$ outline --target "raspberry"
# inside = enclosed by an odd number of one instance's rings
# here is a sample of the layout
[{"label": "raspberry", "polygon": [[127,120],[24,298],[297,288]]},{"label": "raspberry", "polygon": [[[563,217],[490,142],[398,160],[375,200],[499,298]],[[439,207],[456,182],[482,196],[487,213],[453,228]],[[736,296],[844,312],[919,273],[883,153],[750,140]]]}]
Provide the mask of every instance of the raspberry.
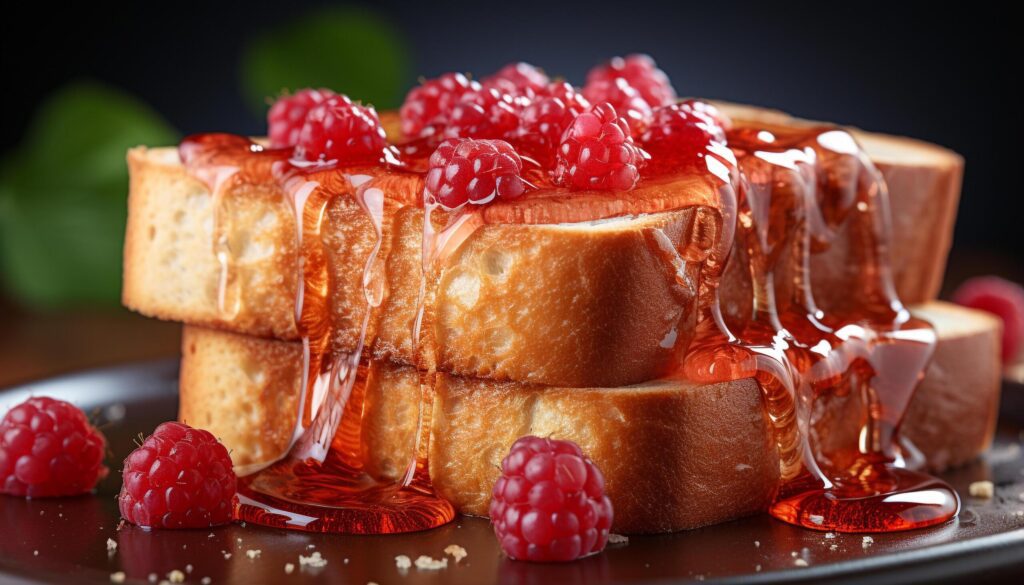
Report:
[{"label": "raspberry", "polygon": [[518,128],[521,109],[525,101],[491,87],[464,94],[448,114],[443,134],[448,138],[507,138]]},{"label": "raspberry", "polygon": [[970,279],[961,285],[953,295],[953,301],[958,304],[992,313],[1001,318],[1003,322],[1002,355],[1003,364],[1011,364],[1019,356],[1024,335],[1024,289],[1019,284],[994,276],[985,276]]},{"label": "raspberry", "polygon": [[193,428],[177,422],[167,422],[162,424],[136,449],[124,460],[123,485],[118,498],[120,511],[126,520],[138,526],[160,528],[188,528],[207,527],[226,523],[231,520],[237,481],[228,452],[208,431]]},{"label": "raspberry", "polygon": [[652,114],[652,108],[646,100],[623,78],[612,78],[588,83],[583,90],[584,96],[592,103],[610,103],[625,117],[629,124],[629,128],[632,134],[639,135],[650,122]]},{"label": "raspberry", "polygon": [[557,82],[544,87],[523,111],[520,126],[516,139],[516,143],[522,151],[536,160],[545,168],[553,166],[558,146],[565,130],[577,116],[590,108],[588,101],[570,84],[563,82]]},{"label": "raspberry", "polygon": [[639,170],[650,156],[633,143],[626,120],[619,116],[611,104],[605,103],[597,106],[591,111],[579,115],[564,133],[559,148],[554,176],[556,183],[574,190],[592,189],[625,191],[634,188],[639,178]]},{"label": "raspberry", "polygon": [[308,88],[301,90],[290,96],[281,96],[268,111],[268,132],[272,148],[293,147],[298,141],[300,132],[309,110],[336,94],[332,91],[327,89],[312,89]]},{"label": "raspberry", "polygon": [[401,130],[406,137],[417,137],[428,131],[437,120],[447,114],[464,93],[480,90],[480,84],[469,80],[465,75],[458,73],[449,73],[434,79],[425,81],[419,86],[410,91],[400,109]]},{"label": "raspberry", "polygon": [[641,137],[640,141],[644,149],[652,155],[652,167],[656,172],[670,170],[672,166],[699,162],[706,152],[708,145],[714,140],[725,141],[724,131],[714,123],[710,117],[694,110],[692,106],[681,103],[662,107],[655,110],[651,125]]},{"label": "raspberry", "polygon": [[32,497],[50,497],[75,495],[91,491],[97,482],[107,475],[108,469],[102,465],[106,442],[101,432],[90,424],[81,410],[64,401],[46,397],[33,397],[11,409],[0,422],[0,493]]},{"label": "raspberry", "polygon": [[[654,61],[650,56],[642,54],[633,54],[625,58],[617,57],[612,59],[607,63],[594,67],[588,74],[586,81],[587,87],[600,82],[621,78],[638,91],[641,97],[653,108],[673,103],[678,97],[667,76],[662,70],[658,69]],[[612,101],[593,98],[588,93],[588,97],[593,101]]]},{"label": "raspberry", "polygon": [[387,143],[386,134],[374,108],[355,104],[346,95],[336,95],[328,98],[308,112],[293,154],[296,158],[308,161],[340,161],[346,163],[377,163],[383,158]]},{"label": "raspberry", "polygon": [[721,140],[724,141],[724,133],[732,128],[732,124],[731,120],[727,115],[712,104],[696,99],[692,99],[683,100],[681,104],[690,108],[695,114],[705,116],[709,122],[721,129]]},{"label": "raspberry", "polygon": [[521,178],[522,160],[508,142],[496,140],[449,139],[442,143],[431,156],[425,182],[424,195],[425,204],[439,204],[450,211],[468,202],[474,204],[485,204],[496,198],[510,199],[520,196],[525,190],[528,184]]},{"label": "raspberry", "polygon": [[517,440],[502,463],[502,472],[493,489],[489,513],[496,535],[505,553],[513,559],[537,561],[569,561],[599,552],[605,547],[613,518],[612,502],[604,495],[604,479],[597,467],[574,442],[526,436]]},{"label": "raspberry", "polygon": [[482,80],[482,86],[487,87],[493,87],[505,93],[516,95],[527,95],[539,93],[549,84],[549,78],[544,72],[532,65],[522,62],[508,64],[494,74]]}]

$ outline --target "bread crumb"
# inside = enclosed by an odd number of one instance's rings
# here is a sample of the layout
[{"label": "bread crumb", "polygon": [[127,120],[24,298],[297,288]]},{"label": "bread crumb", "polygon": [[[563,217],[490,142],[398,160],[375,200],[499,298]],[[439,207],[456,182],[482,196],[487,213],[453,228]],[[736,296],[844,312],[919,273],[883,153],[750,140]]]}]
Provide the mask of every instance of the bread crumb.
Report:
[{"label": "bread crumb", "polygon": [[261,549],[248,549],[246,552],[247,557],[250,559],[254,559],[260,557],[261,553]]},{"label": "bread crumb", "polygon": [[792,557],[795,558],[798,556],[798,552],[796,551],[792,551],[791,554]]},{"label": "bread crumb", "polygon": [[627,536],[618,534],[610,533],[607,540],[608,544],[628,544],[629,540]]},{"label": "bread crumb", "polygon": [[116,552],[118,546],[117,542],[110,538],[108,538],[106,542],[106,546],[108,553]]},{"label": "bread crumb", "polygon": [[801,558],[797,558],[794,562],[795,566],[802,567],[807,567],[809,563],[805,560]]},{"label": "bread crumb", "polygon": [[315,544],[308,544],[306,548],[308,549],[306,550],[311,550],[316,548]]},{"label": "bread crumb", "polygon": [[212,579],[209,577],[203,577],[200,581],[202,585],[210,585],[211,582],[212,584]]},{"label": "bread crumb", "polygon": [[214,532],[213,534],[212,532],[208,534],[207,538],[209,538],[211,539],[215,537]]},{"label": "bread crumb", "polygon": [[831,544],[829,548],[830,551],[834,551],[838,549],[838,545],[836,544]]},{"label": "bread crumb", "polygon": [[447,568],[448,558],[436,559],[426,555],[421,555],[416,559],[414,563],[417,569],[424,570],[438,570]]},{"label": "bread crumb", "polygon": [[832,532],[828,532],[823,536],[827,539],[834,539],[836,538],[836,534]]},{"label": "bread crumb", "polygon": [[295,566],[293,563],[286,563],[284,567],[284,570],[286,574],[291,574],[294,572]]},{"label": "bread crumb", "polygon": [[755,548],[759,548],[761,544],[760,541],[756,540],[755,539],[754,544]]},{"label": "bread crumb", "polygon": [[124,583],[126,579],[126,574],[121,571],[110,574],[110,581],[113,583]]},{"label": "bread crumb", "polygon": [[35,556],[39,556],[39,552],[37,549],[33,551],[33,555]]},{"label": "bread crumb", "polygon": [[824,517],[821,515],[813,515],[813,514],[809,516],[810,521],[816,525],[822,525],[824,522]]},{"label": "bread crumb", "polygon": [[459,545],[455,544],[451,544],[444,549],[444,553],[449,555],[454,558],[456,563],[458,563],[464,558],[468,555],[466,549]]},{"label": "bread crumb", "polygon": [[399,555],[395,557],[396,567],[400,570],[405,570],[409,569],[412,565],[411,559],[405,555]]},{"label": "bread crumb", "polygon": [[185,580],[185,574],[181,571],[176,569],[171,571],[167,574],[168,580],[172,583],[183,583]]},{"label": "bread crumb", "polygon": [[157,574],[155,573],[150,573],[148,576],[148,581],[151,583],[155,583],[157,582],[159,578]]},{"label": "bread crumb", "polygon": [[320,552],[318,550],[308,557],[300,555],[299,558],[299,563],[302,568],[307,566],[315,568],[321,568],[327,565],[327,560],[323,558]]},{"label": "bread crumb", "polygon": [[193,565],[189,564],[187,564],[185,568],[185,572],[189,574],[191,574],[193,570]]},{"label": "bread crumb", "polygon": [[870,536],[864,536],[862,540],[862,548],[866,549],[870,547],[874,542],[873,538]]},{"label": "bread crumb", "polygon": [[762,568],[763,567],[759,564],[758,564],[756,565],[755,566],[755,572],[761,572]]},{"label": "bread crumb", "polygon": [[223,555],[225,560],[227,560],[231,558],[233,554],[223,550],[221,551]]},{"label": "bread crumb", "polygon": [[969,487],[969,492],[970,496],[978,498],[989,499],[993,497],[994,493],[994,484],[990,481],[984,481],[972,482]]}]

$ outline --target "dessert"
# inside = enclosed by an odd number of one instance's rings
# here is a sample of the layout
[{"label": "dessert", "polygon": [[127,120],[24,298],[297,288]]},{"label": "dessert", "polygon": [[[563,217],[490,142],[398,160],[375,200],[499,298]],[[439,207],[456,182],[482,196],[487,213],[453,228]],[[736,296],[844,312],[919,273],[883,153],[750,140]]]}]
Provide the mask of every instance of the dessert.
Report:
[{"label": "dessert", "polygon": [[[125,255],[124,302],[144,314],[185,322],[181,419],[214,429],[233,449],[240,474],[238,517],[259,523],[320,531],[391,532],[428,528],[448,522],[456,511],[485,514],[494,483],[494,459],[524,434],[575,440],[604,473],[618,532],[654,532],[694,527],[761,510],[810,529],[862,532],[902,530],[945,523],[960,509],[956,492],[921,470],[960,463],[986,447],[994,419],[997,322],[976,312],[932,303],[947,251],[930,234],[948,243],[962,163],[956,155],[928,145],[792,119],[785,115],[689,100],[675,103],[675,90],[648,58],[632,57],[597,68],[581,92],[518,64],[478,83],[453,73],[414,89],[397,117],[319,90],[272,111],[274,141],[295,139],[294,149],[227,135],[192,136],[174,150],[138,148],[129,153],[132,187]],[[935,400],[945,378],[968,355],[977,365],[976,393],[955,411]],[[924,421],[904,417],[922,399],[934,413]],[[957,453],[939,444],[935,430],[969,445]],[[289,113],[307,109],[301,128]]]}]

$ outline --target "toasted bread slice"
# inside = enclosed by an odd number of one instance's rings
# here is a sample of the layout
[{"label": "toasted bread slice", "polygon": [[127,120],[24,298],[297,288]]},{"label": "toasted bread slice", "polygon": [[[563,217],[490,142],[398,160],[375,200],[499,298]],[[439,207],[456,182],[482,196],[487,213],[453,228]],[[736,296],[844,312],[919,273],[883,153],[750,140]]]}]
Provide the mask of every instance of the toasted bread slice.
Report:
[{"label": "toasted bread slice", "polygon": [[[758,386],[750,379],[704,386],[667,380],[616,388],[563,388],[438,375],[429,470],[437,489],[463,513],[485,514],[501,459],[514,440],[528,433],[577,441],[605,473],[609,496],[617,509],[615,531],[656,532],[685,529],[719,522],[763,509],[775,489],[779,474],[778,459]],[[254,338],[195,327],[184,328],[180,419],[210,429],[228,445],[237,466],[264,463],[282,455],[291,434],[301,382],[302,353],[300,344]],[[929,467],[939,470],[971,460],[990,445],[999,393],[999,322],[986,313],[937,302],[914,308],[914,314],[932,321],[940,338],[936,352],[901,429],[926,456]],[[412,456],[418,405],[418,374],[410,367],[376,360],[367,371],[362,448],[369,473],[392,479],[401,475]],[[855,432],[854,418],[835,417],[818,422]]]},{"label": "toasted bread slice", "polygon": [[[716,242],[719,216],[696,207],[596,221],[561,224],[486,223],[474,231],[445,262],[435,296],[427,299],[420,356],[412,355],[411,333],[417,312],[422,271],[423,211],[414,206],[387,206],[379,258],[386,259],[387,295],[369,320],[368,345],[376,354],[404,363],[433,367],[423,361],[436,355],[441,367],[454,374],[571,386],[615,386],[657,378],[686,348],[695,320],[694,303],[702,257],[692,254],[693,238]],[[299,260],[295,214],[275,185],[251,185],[227,191],[218,202],[203,184],[188,175],[171,150],[137,148],[128,154],[132,186],[125,252],[123,301],[129,308],[160,318],[283,340],[300,339],[295,316]],[[378,236],[372,223],[353,198],[337,197],[329,205],[322,234],[327,250],[335,351],[353,351],[368,307],[363,289],[364,268]],[[215,220],[227,245],[215,247]],[[488,213],[532,212],[500,207]]]},{"label": "toasted bread slice", "polygon": [[[869,132],[854,128],[847,128],[884,177],[890,194],[891,225],[889,247],[893,280],[899,298],[906,304],[918,304],[934,300],[940,289],[950,248],[960,195],[964,164],[962,156],[937,145],[909,138]],[[797,118],[781,111],[716,101],[716,105],[739,126],[811,126],[825,123]],[[839,267],[814,265],[815,278],[829,279],[831,270]]]}]

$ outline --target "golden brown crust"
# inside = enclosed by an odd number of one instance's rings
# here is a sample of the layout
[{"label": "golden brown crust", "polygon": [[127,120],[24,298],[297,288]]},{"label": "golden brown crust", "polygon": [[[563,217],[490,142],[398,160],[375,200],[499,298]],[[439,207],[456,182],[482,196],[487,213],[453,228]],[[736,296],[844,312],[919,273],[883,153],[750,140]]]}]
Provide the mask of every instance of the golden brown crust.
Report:
[{"label": "golden brown crust", "polygon": [[[485,514],[490,490],[502,457],[514,440],[527,433],[576,440],[603,470],[617,512],[615,530],[626,532],[658,532],[684,529],[719,522],[764,508],[778,477],[778,458],[768,430],[760,392],[751,380],[704,386],[664,381],[617,388],[556,388],[438,375],[429,468],[437,489],[464,513]],[[284,451],[294,418],[280,416],[298,396],[301,377],[301,344],[253,338],[187,326],[181,383],[181,417],[204,422],[230,447],[236,464],[254,463],[272,458]],[[938,302],[915,308],[914,314],[935,323],[939,345],[903,425],[903,432],[922,450],[934,470],[957,465],[974,458],[988,446],[993,433],[999,393],[998,322],[984,313]],[[367,375],[363,450],[369,472],[380,477],[398,477],[411,459],[418,411],[419,376],[411,367],[378,361],[372,364]]]}]

